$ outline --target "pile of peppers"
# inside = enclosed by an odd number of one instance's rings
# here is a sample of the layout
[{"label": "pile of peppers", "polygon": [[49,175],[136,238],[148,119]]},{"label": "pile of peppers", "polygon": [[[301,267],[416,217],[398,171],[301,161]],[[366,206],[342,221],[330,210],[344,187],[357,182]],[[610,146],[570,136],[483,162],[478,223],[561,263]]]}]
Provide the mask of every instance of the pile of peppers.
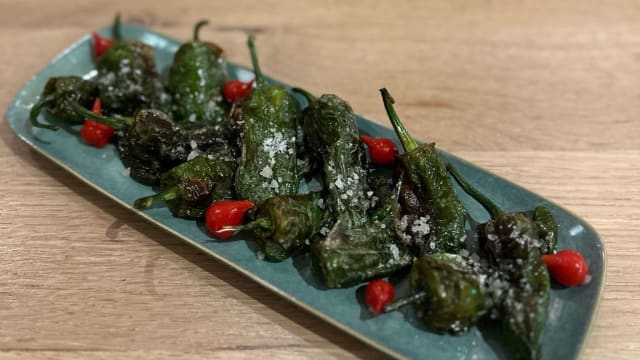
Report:
[{"label": "pile of peppers", "polygon": [[[213,238],[228,238],[239,230],[251,230],[259,257],[275,263],[297,256],[310,256],[317,278],[328,288],[351,287],[373,279],[378,290],[366,291],[375,313],[392,311],[411,303],[418,317],[430,331],[460,336],[484,318],[500,318],[508,345],[514,348],[514,357],[538,358],[549,298],[550,280],[542,255],[556,253],[559,229],[550,210],[540,206],[528,212],[505,213],[489,199],[470,185],[457,170],[443,161],[433,143],[419,144],[408,134],[394,108],[394,100],[386,89],[381,89],[382,102],[404,151],[400,153],[392,139],[375,139],[360,132],[350,103],[331,93],[317,97],[298,87],[291,91],[266,79],[260,68],[253,35],[247,43],[256,78],[245,84],[228,76],[221,46],[200,39],[200,32],[206,21],[196,23],[192,39],[179,46],[165,80],[158,74],[152,48],[138,39],[124,39],[118,15],[112,28],[112,39],[93,34],[96,77],[89,80],[66,74],[50,78],[29,115],[32,126],[55,131],[64,126],[84,125],[81,133],[88,146],[102,147],[112,142],[132,179],[156,188],[132,203],[137,210],[164,205],[177,217],[204,221]],[[469,253],[467,214],[455,191],[452,179],[489,211],[492,220],[478,227],[479,252]],[[411,292],[392,302],[393,286],[379,279],[394,274],[407,274]],[[300,192],[300,182],[318,185],[311,191]],[[44,111],[57,122],[43,123],[38,116]],[[384,303],[374,299],[385,288]]]}]

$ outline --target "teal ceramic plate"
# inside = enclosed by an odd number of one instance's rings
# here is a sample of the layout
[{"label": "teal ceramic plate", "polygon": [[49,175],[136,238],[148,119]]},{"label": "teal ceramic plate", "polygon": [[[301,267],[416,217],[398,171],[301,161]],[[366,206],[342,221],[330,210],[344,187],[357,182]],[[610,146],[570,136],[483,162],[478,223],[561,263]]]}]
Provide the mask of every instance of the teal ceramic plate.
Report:
[{"label": "teal ceramic plate", "polygon": [[[467,335],[456,337],[439,335],[423,330],[408,310],[371,318],[360,302],[357,288],[330,290],[323,290],[315,280],[307,257],[300,257],[276,264],[258,260],[251,241],[215,242],[194,222],[173,218],[166,208],[156,207],[138,214],[177,236],[204,252],[226,263],[277,294],[377,348],[397,357],[441,359],[487,359],[506,358],[499,341],[488,327],[473,328]],[[578,356],[595,314],[604,283],[605,261],[604,247],[594,230],[582,220],[547,200],[451,155],[442,153],[446,160],[452,162],[470,181],[507,210],[526,210],[540,204],[548,206],[557,218],[560,226],[560,248],[574,248],[583,253],[588,261],[593,279],[587,286],[569,289],[553,289],[551,297],[548,320],[543,338],[543,359],[570,359]],[[60,54],[44,69],[33,77],[16,95],[5,116],[16,135],[36,150],[101,192],[128,208],[137,197],[153,193],[149,187],[139,184],[129,178],[112,145],[100,150],[86,145],[78,138],[77,129],[69,128],[55,132],[32,128],[28,120],[28,112],[49,77],[61,75],[78,75],[90,77],[94,74],[90,36],[85,36]],[[123,25],[124,38],[137,38],[155,47],[158,67],[165,70],[179,45],[177,41],[147,30]],[[397,139],[392,131],[360,117],[359,124],[363,133]],[[489,217],[478,205],[467,197],[462,200],[475,221],[485,221]],[[241,67],[229,65],[230,74],[247,81],[253,77],[252,73]],[[104,35],[110,35],[108,29],[102,29]]]}]

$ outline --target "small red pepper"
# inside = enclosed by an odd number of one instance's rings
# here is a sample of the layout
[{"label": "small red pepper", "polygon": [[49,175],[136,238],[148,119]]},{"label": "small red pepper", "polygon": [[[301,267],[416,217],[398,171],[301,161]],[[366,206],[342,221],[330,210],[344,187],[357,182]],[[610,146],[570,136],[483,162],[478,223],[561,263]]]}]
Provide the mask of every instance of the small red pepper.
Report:
[{"label": "small red pepper", "polygon": [[386,305],[393,301],[395,294],[394,287],[388,281],[377,279],[370,282],[367,286],[365,290],[365,302],[369,309],[373,314],[377,315],[381,313],[385,305]]},{"label": "small red pepper", "polygon": [[394,164],[396,155],[398,154],[398,150],[394,142],[387,138],[373,138],[369,136],[365,135],[361,135],[360,138],[367,146],[371,160],[372,160],[373,164],[380,166],[390,166]]},{"label": "small red pepper", "polygon": [[559,283],[567,287],[578,286],[588,281],[588,266],[583,256],[578,252],[574,250],[562,250],[555,254],[543,255],[543,259],[548,269],[550,276]]},{"label": "small red pepper", "polygon": [[[93,146],[101,148],[107,145],[116,131],[111,127],[90,119],[85,119],[85,120],[80,133],[84,141]],[[96,98],[92,108],[92,112],[99,115],[102,115],[100,98]]]},{"label": "small red pepper", "polygon": [[205,225],[208,231],[215,236],[222,239],[229,238],[235,233],[236,229],[226,229],[229,227],[235,227],[241,225],[245,213],[254,206],[253,202],[246,200],[222,200],[213,203],[207,210],[205,214]]},{"label": "small red pepper", "polygon": [[107,50],[113,45],[114,41],[113,39],[106,38],[101,36],[95,32],[94,31],[92,35],[94,44],[93,48],[94,52],[94,56],[97,58],[99,57]]},{"label": "small red pepper", "polygon": [[226,100],[231,103],[248,95],[252,88],[255,79],[254,79],[247,83],[242,82],[238,80],[230,80],[225,83],[223,90],[223,95]]}]

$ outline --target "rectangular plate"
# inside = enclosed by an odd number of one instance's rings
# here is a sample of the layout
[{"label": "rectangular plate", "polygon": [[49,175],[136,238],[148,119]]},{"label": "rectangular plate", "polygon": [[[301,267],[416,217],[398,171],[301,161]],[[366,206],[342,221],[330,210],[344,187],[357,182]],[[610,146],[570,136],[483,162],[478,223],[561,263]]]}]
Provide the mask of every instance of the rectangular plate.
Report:
[{"label": "rectangular plate", "polygon": [[[474,328],[466,335],[456,337],[436,334],[422,330],[410,311],[392,313],[372,318],[359,301],[356,288],[326,290],[319,286],[311,272],[310,259],[304,255],[278,264],[257,260],[252,241],[215,242],[196,222],[174,218],[165,207],[156,207],[138,214],[208,254],[236,269],[277,294],[377,348],[398,357],[441,359],[493,359],[506,357],[491,331]],[[559,224],[560,248],[572,248],[581,252],[588,261],[593,279],[588,285],[569,289],[552,289],[549,308],[549,315],[543,338],[543,359],[568,359],[577,358],[592,321],[603,289],[605,266],[605,254],[603,245],[595,231],[584,221],[556,205],[518,186],[443,151],[442,156],[457,167],[470,182],[508,211],[522,211],[541,205],[548,206],[556,217]],[[77,75],[89,77],[95,74],[90,37],[87,35],[66,49],[22,87],[13,100],[6,114],[7,121],[17,136],[36,150],[88,184],[128,208],[136,198],[152,193],[151,188],[137,183],[128,177],[112,144],[101,150],[88,146],[79,139],[77,128],[68,128],[55,132],[31,127],[28,117],[29,109],[41,92],[46,81],[50,76]],[[180,42],[145,29],[123,25],[124,38],[137,38],[154,47],[158,69],[167,69]],[[360,117],[358,121],[362,132],[373,136],[397,139],[393,131]],[[488,221],[488,215],[480,206],[457,189],[471,217],[478,222]],[[253,73],[247,69],[229,64],[230,76],[246,81],[253,79]],[[106,28],[100,31],[108,36],[110,30]]]}]

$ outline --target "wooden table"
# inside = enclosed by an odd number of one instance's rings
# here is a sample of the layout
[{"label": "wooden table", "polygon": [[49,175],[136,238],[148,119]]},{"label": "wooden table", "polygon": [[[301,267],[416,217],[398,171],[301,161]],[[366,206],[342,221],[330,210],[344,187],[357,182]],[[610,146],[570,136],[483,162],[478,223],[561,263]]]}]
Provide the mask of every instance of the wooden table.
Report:
[{"label": "wooden table", "polygon": [[[109,24],[115,11],[121,11],[125,22],[135,22],[180,39],[189,39],[194,22],[206,16],[212,23],[201,35],[223,45],[231,62],[250,64],[245,43],[247,30],[258,32],[263,71],[316,93],[333,92],[347,99],[359,113],[387,124],[377,89],[387,86],[398,102],[398,111],[412,133],[561,204],[593,224],[605,242],[608,255],[608,273],[603,300],[582,356],[587,359],[636,359],[640,353],[640,291],[638,286],[640,213],[640,8],[635,1],[598,2],[584,1],[417,1],[397,2],[337,1],[322,2],[284,1],[192,1],[159,5],[154,1],[47,1],[0,1],[0,108],[6,109],[16,91],[62,49],[91,30]],[[382,357],[381,353],[286,302],[232,270],[142,220],[68,174],[16,139],[4,121],[1,126],[0,161],[0,358],[248,358],[262,355],[275,358]]]}]

